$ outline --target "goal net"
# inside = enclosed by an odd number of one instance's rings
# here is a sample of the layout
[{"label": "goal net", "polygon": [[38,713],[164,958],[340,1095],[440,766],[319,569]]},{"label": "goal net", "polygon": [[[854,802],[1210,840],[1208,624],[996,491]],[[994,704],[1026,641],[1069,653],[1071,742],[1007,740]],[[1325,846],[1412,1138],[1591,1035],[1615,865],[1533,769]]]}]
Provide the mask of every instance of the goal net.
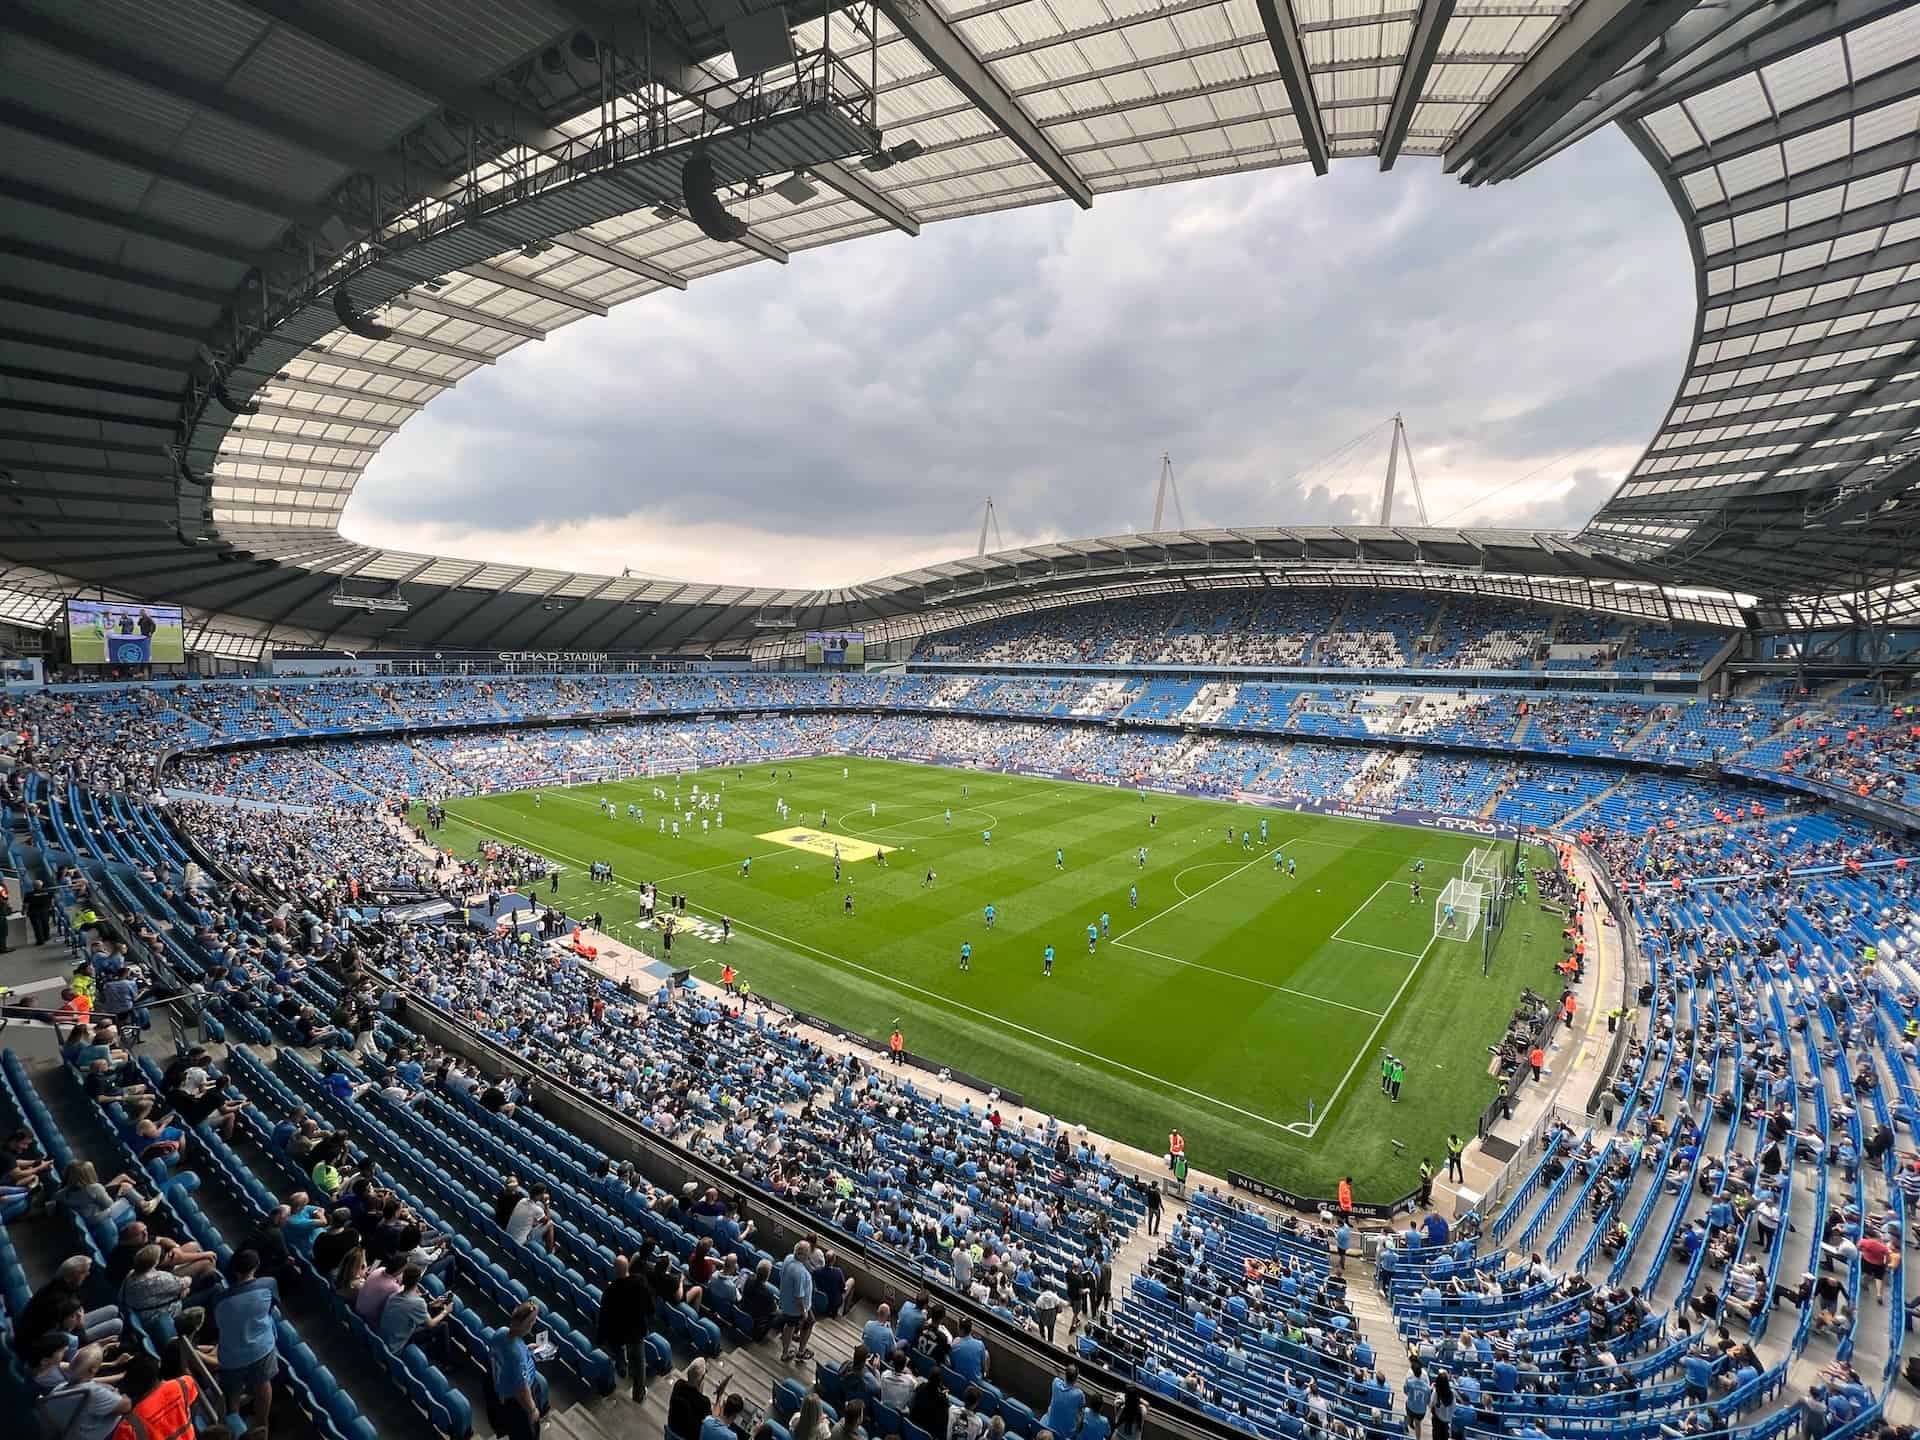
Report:
[{"label": "goal net", "polygon": [[1501,854],[1496,846],[1474,848],[1463,865],[1462,878],[1470,883],[1477,883],[1489,890],[1498,886],[1504,871]]},{"label": "goal net", "polygon": [[1435,903],[1434,939],[1469,940],[1476,934],[1481,921],[1486,892],[1483,886],[1473,881],[1454,879],[1448,881]]}]

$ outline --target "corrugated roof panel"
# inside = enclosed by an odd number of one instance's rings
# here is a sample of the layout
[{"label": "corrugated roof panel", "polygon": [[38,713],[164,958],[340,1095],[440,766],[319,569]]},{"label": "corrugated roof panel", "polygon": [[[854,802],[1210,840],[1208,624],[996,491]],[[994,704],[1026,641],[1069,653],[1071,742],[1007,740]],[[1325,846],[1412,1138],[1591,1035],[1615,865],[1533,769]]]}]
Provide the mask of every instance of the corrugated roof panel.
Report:
[{"label": "corrugated roof panel", "polygon": [[275,26],[227,81],[227,88],[273,111],[295,117],[314,114],[329,116],[329,128],[351,142],[380,149],[440,108],[422,91],[379,75],[282,26]]},{"label": "corrugated roof panel", "polygon": [[473,81],[498,73],[572,31],[578,24],[559,8],[536,0],[461,0],[457,8],[419,0],[308,0],[317,10],[373,37],[400,56],[432,57],[435,66]]},{"label": "corrugated roof panel", "polygon": [[140,206],[141,213],[185,229],[223,238],[227,243],[262,249],[268,248],[287,227],[288,219],[216,197],[196,188],[164,179],[150,181]]}]

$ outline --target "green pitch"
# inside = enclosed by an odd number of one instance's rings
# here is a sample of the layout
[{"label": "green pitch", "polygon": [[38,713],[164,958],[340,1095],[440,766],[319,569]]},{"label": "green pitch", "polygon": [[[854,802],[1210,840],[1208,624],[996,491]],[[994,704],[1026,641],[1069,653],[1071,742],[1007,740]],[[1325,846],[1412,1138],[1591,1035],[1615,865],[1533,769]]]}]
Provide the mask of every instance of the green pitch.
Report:
[{"label": "green pitch", "polygon": [[[1560,932],[1554,917],[1517,905],[1484,980],[1480,940],[1433,939],[1434,899],[1474,846],[1465,836],[1057,781],[871,760],[817,759],[614,783],[456,800],[439,840],[466,855],[482,837],[519,843],[565,865],[559,895],[572,915],[603,912],[609,932],[659,953],[658,935],[640,930],[635,889],[644,879],[687,895],[695,917],[733,921],[726,947],[680,932],[671,959],[712,980],[726,957],[751,989],[879,1038],[899,1019],[910,1049],[1023,1094],[1026,1105],[1158,1153],[1176,1123],[1198,1168],[1236,1168],[1298,1190],[1326,1194],[1343,1173],[1370,1199],[1405,1193],[1423,1154],[1441,1162],[1448,1128],[1467,1134],[1494,1091],[1487,1061],[1523,984],[1552,995]],[[845,865],[836,884],[831,854],[760,837],[797,828],[799,845],[818,846],[817,831],[892,850]],[[696,781],[706,791],[723,785],[720,829],[685,820]],[[1406,1083],[1396,1104],[1379,1087],[1382,1046],[1406,1062]],[[680,836],[658,829],[675,811],[654,796],[679,794]],[[616,884],[589,883],[589,862],[612,861]],[[1273,864],[1276,848],[1298,866],[1291,878]],[[1087,925],[1109,925],[1089,954]],[[1052,977],[1042,975],[1047,944],[1057,951]],[[961,944],[972,944],[970,970],[958,968]]]}]

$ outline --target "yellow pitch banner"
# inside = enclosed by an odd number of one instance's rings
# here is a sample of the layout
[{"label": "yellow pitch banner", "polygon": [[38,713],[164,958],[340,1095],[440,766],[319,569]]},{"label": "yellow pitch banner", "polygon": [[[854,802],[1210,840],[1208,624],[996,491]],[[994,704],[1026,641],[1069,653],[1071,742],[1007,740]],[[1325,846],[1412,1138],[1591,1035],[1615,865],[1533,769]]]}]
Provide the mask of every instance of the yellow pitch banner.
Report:
[{"label": "yellow pitch banner", "polygon": [[899,847],[882,846],[875,843],[809,827],[798,827],[762,833],[757,838],[831,858],[837,850],[842,860],[849,863],[869,859],[883,853],[891,853]]}]

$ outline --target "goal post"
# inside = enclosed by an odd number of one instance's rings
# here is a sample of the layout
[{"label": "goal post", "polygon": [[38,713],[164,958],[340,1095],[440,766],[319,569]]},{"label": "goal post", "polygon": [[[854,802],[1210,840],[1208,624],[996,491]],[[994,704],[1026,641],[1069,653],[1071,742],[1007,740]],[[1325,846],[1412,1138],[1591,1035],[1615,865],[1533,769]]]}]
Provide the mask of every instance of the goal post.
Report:
[{"label": "goal post", "polygon": [[1460,879],[1450,879],[1435,902],[1433,938],[1461,941],[1470,940],[1477,932],[1481,923],[1486,894],[1484,887],[1476,882]]},{"label": "goal post", "polygon": [[1462,878],[1468,882],[1477,883],[1488,889],[1497,887],[1504,873],[1504,866],[1501,854],[1497,846],[1476,847],[1467,858],[1462,870]]}]

